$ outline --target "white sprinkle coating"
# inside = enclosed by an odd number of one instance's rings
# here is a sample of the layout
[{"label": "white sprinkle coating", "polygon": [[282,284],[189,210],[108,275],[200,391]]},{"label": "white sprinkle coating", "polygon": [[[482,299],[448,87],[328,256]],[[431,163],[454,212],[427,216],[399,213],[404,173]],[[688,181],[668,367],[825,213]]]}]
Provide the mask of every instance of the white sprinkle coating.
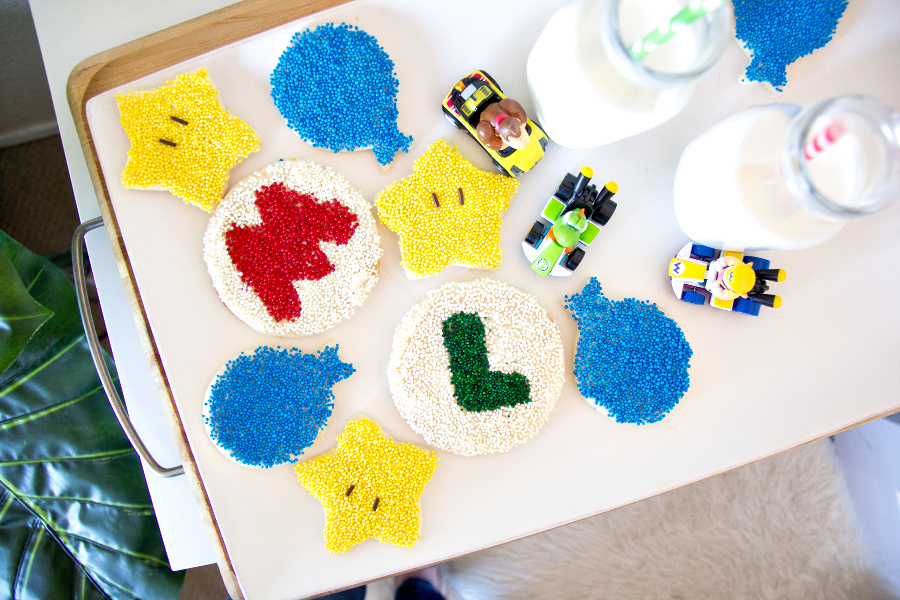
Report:
[{"label": "white sprinkle coating", "polygon": [[[283,336],[311,335],[327,330],[351,315],[365,301],[378,279],[378,269],[382,252],[371,205],[339,172],[311,161],[278,161],[258,170],[234,186],[219,204],[209,223],[204,238],[204,258],[214,286],[221,300],[237,317],[259,332]],[[357,228],[345,246],[321,241],[320,246],[335,270],[320,280],[302,280],[293,282],[302,304],[301,316],[291,321],[274,321],[255,291],[243,282],[228,253],[225,234],[234,226],[260,225],[261,218],[255,203],[255,190],[277,182],[300,194],[313,194],[321,203],[335,200],[350,210],[357,218]]]},{"label": "white sprinkle coating", "polygon": [[[397,409],[415,431],[433,446],[464,456],[489,454],[507,451],[531,438],[546,422],[560,394],[564,380],[563,346],[559,330],[547,312],[534,297],[508,284],[487,278],[469,282],[452,282],[431,291],[405,315],[395,331],[392,352],[388,367],[389,386]],[[457,404],[450,378],[449,357],[443,343],[442,323],[456,312],[477,312],[485,326],[485,339],[490,369],[506,373],[519,372],[529,380],[531,402],[484,412],[466,411]]]}]

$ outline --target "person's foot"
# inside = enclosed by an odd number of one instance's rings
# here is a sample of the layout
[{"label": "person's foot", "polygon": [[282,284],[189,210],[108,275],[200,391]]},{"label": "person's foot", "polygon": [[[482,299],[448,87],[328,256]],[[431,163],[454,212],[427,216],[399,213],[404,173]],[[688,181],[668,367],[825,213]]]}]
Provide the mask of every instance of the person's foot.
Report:
[{"label": "person's foot", "polygon": [[424,569],[406,573],[397,577],[398,586],[408,579],[415,578],[422,579],[429,582],[436,590],[440,590],[440,579],[438,569],[435,565]]}]

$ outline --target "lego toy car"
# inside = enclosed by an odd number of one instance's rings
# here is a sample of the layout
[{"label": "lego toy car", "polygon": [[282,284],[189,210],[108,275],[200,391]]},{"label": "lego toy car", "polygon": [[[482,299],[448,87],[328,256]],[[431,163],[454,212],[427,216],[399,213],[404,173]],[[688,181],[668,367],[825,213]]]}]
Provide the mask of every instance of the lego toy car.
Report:
[{"label": "lego toy car", "polygon": [[594,172],[588,167],[584,167],[577,176],[567,172],[556,192],[548,201],[541,214],[541,218],[534,223],[522,244],[525,255],[531,262],[533,270],[540,275],[568,276],[580,265],[585,253],[583,247],[590,246],[600,231],[608,222],[615,212],[617,205],[611,198],[618,190],[617,183],[610,181],[599,192],[595,184],[589,184]]},{"label": "lego toy car", "polygon": [[[780,282],[785,280],[785,270],[771,269],[769,260],[732,251],[721,251],[704,245],[687,243],[669,263],[669,274],[675,295],[681,300],[689,303],[701,305],[708,303],[717,309],[758,316],[761,306],[776,308],[781,307],[781,297],[769,293],[767,281]],[[737,282],[728,272],[730,267],[746,270],[746,279]],[[726,290],[724,296],[736,296],[728,300],[712,291],[717,285]]]},{"label": "lego toy car", "polygon": [[[532,169],[541,159],[549,143],[549,138],[539,125],[527,117],[524,128],[528,138],[526,147],[519,149],[507,145],[501,149],[491,149],[479,136],[478,126],[482,121],[486,110],[497,110],[489,108],[506,99],[499,85],[484,71],[476,70],[461,79],[445,97],[442,106],[442,111],[457,128],[464,130],[480,144],[490,156],[495,166],[506,175],[517,176]],[[504,113],[503,117],[510,116]]]}]

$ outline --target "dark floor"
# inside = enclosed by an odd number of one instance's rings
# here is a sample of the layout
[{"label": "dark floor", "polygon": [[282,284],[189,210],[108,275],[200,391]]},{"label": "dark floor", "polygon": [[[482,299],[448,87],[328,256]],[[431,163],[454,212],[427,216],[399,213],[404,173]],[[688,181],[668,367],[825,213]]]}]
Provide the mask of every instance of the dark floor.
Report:
[{"label": "dark floor", "polygon": [[0,149],[0,229],[12,237],[33,252],[46,255],[68,252],[71,244],[72,235],[79,222],[60,137],[54,136],[40,140],[6,148]]},{"label": "dark floor", "polygon": [[[79,223],[74,197],[60,137],[54,136],[48,138],[0,149],[0,229],[31,251],[48,257],[65,269],[69,265],[72,236]],[[228,596],[216,565],[187,570],[185,581],[180,600],[225,600]],[[105,330],[96,297],[92,294],[94,313],[101,342],[105,342]]]},{"label": "dark floor", "polygon": [[[60,137],[59,135],[0,149],[0,229],[31,251],[51,259],[72,278],[71,259],[72,236],[79,223],[76,206]],[[100,342],[106,351],[110,351],[92,278],[88,275],[86,279]]]}]

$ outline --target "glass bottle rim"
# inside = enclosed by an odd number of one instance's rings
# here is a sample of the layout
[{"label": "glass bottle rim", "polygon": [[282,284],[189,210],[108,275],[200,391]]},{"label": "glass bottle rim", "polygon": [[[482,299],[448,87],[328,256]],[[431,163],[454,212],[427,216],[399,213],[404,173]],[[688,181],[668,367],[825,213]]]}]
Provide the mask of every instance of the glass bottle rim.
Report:
[{"label": "glass bottle rim", "polygon": [[691,69],[674,72],[657,70],[649,67],[641,60],[633,57],[621,37],[619,10],[623,0],[607,0],[605,18],[600,20],[601,36],[606,50],[612,61],[626,74],[639,83],[650,87],[665,88],[684,86],[697,80],[714,66],[720,58],[732,31],[731,22],[730,2],[726,2],[720,7],[707,13],[703,18],[707,23],[709,35],[701,53]]},{"label": "glass bottle rim", "polygon": [[852,113],[868,122],[872,129],[880,132],[888,149],[892,153],[887,162],[888,168],[892,170],[894,179],[900,182],[900,114],[889,106],[872,98],[856,95],[844,95],[826,99],[801,110],[788,127],[782,155],[782,162],[788,188],[806,207],[828,218],[843,220],[862,218],[880,212],[895,201],[896,195],[885,193],[873,202],[858,207],[848,206],[833,201],[819,190],[812,182],[804,149],[814,126],[822,117],[834,112]]}]

